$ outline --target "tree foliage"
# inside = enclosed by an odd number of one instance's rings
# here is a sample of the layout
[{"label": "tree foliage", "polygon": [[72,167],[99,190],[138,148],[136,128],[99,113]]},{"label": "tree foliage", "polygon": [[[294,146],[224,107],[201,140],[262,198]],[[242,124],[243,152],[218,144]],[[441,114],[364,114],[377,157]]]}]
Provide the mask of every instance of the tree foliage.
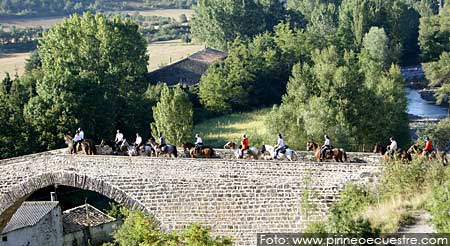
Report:
[{"label": "tree foliage", "polygon": [[140,246],[155,245],[176,246],[180,245],[193,246],[199,245],[212,246],[231,246],[232,242],[230,238],[226,237],[214,237],[210,235],[210,231],[209,229],[198,224],[192,224],[181,233],[171,232],[164,232],[159,229],[158,225],[153,218],[140,211],[130,211],[123,224],[113,235],[115,240],[113,245],[122,246]]},{"label": "tree foliage", "polygon": [[254,0],[231,1],[225,0],[200,0],[194,9],[195,13],[191,21],[193,35],[200,40],[212,47],[227,51],[230,43],[239,37],[245,40],[253,37],[258,34],[268,31],[272,31],[273,27],[285,18],[286,11],[281,1],[275,0],[254,1]]},{"label": "tree foliage", "polygon": [[145,128],[145,122],[149,122],[149,116],[145,113],[145,103],[142,90],[144,76],[147,72],[146,64],[148,59],[146,52],[146,42],[137,31],[138,27],[130,21],[117,18],[109,21],[104,15],[96,15],[86,14],[82,16],[75,15],[50,29],[39,42],[39,55],[42,65],[41,70],[43,77],[38,80],[36,86],[37,96],[31,98],[25,109],[25,115],[39,134],[39,141],[47,148],[53,148],[61,144],[63,135],[70,133],[79,126],[83,127],[88,138],[99,139],[106,136],[112,136],[116,128],[121,129],[127,133],[134,133]]},{"label": "tree foliage", "polygon": [[152,125],[152,131],[154,134],[159,133],[163,133],[168,142],[178,145],[178,146],[192,138],[193,120],[193,115],[192,104],[186,92],[185,93],[179,85],[172,89],[169,88],[165,85],[163,85],[159,102],[153,108],[153,116],[155,121]]}]

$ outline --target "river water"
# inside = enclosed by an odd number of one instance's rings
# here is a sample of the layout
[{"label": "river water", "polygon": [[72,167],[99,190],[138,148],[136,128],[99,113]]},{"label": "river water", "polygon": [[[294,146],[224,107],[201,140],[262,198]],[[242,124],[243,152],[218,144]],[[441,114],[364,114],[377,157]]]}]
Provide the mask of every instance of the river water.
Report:
[{"label": "river water", "polygon": [[408,113],[414,115],[423,117],[438,118],[443,118],[448,116],[448,114],[447,107],[440,106],[436,105],[432,102],[427,101],[421,98],[420,94],[415,90],[414,89],[406,88],[406,94],[408,102]]}]

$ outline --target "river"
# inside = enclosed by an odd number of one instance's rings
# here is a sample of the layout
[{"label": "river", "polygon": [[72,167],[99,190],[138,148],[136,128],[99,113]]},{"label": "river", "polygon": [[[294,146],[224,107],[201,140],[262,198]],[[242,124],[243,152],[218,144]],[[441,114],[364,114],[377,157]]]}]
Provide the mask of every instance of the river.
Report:
[{"label": "river", "polygon": [[436,105],[432,102],[427,101],[421,98],[420,94],[415,90],[410,88],[406,88],[406,94],[408,102],[408,114],[410,114],[422,117],[435,118],[443,118],[448,116],[447,107],[440,106]]}]

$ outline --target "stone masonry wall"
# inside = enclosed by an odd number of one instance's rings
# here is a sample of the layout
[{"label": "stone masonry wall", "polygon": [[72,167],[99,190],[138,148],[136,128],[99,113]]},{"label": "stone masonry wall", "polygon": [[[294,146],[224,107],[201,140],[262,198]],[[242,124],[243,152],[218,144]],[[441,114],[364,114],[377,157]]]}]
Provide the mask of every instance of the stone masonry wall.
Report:
[{"label": "stone masonry wall", "polygon": [[[37,189],[57,183],[95,191],[111,198],[131,208],[144,209],[151,213],[159,222],[163,230],[180,230],[192,223],[199,223],[211,227],[214,234],[232,236],[236,245],[256,245],[256,232],[300,232],[308,218],[302,213],[302,195],[305,190],[312,190],[316,195],[313,201],[319,211],[312,219],[326,215],[329,207],[338,197],[338,193],[346,183],[351,181],[360,182],[368,182],[381,168],[378,161],[363,163],[321,163],[306,161],[293,162],[215,159],[205,160],[183,158],[173,159],[142,157],[62,155],[61,151],[33,155],[0,161],[0,223],[7,220],[21,201]],[[367,154],[360,157],[369,160],[378,158]]]}]

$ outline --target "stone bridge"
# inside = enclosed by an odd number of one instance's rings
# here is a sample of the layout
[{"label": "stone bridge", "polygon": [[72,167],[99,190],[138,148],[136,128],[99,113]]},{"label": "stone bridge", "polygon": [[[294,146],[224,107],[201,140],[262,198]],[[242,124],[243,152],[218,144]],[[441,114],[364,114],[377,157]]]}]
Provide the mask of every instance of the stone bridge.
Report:
[{"label": "stone bridge", "polygon": [[[313,220],[326,214],[331,203],[337,199],[339,190],[348,182],[366,182],[382,168],[377,160],[364,163],[320,163],[304,160],[296,162],[213,159],[206,160],[184,158],[172,159],[139,157],[66,155],[59,150],[9,159],[0,161],[0,231],[23,201],[36,190],[56,184],[64,185],[97,192],[110,198],[130,208],[145,210],[154,216],[163,230],[180,230],[192,223],[200,223],[210,227],[215,235],[227,235],[233,238],[235,245],[256,245],[256,233],[265,232],[300,232],[308,220]],[[307,216],[301,205],[305,203],[302,196],[305,190],[312,190],[314,195],[310,202],[316,205],[317,210],[313,217]],[[372,155],[360,155],[361,159],[371,160]]]}]

